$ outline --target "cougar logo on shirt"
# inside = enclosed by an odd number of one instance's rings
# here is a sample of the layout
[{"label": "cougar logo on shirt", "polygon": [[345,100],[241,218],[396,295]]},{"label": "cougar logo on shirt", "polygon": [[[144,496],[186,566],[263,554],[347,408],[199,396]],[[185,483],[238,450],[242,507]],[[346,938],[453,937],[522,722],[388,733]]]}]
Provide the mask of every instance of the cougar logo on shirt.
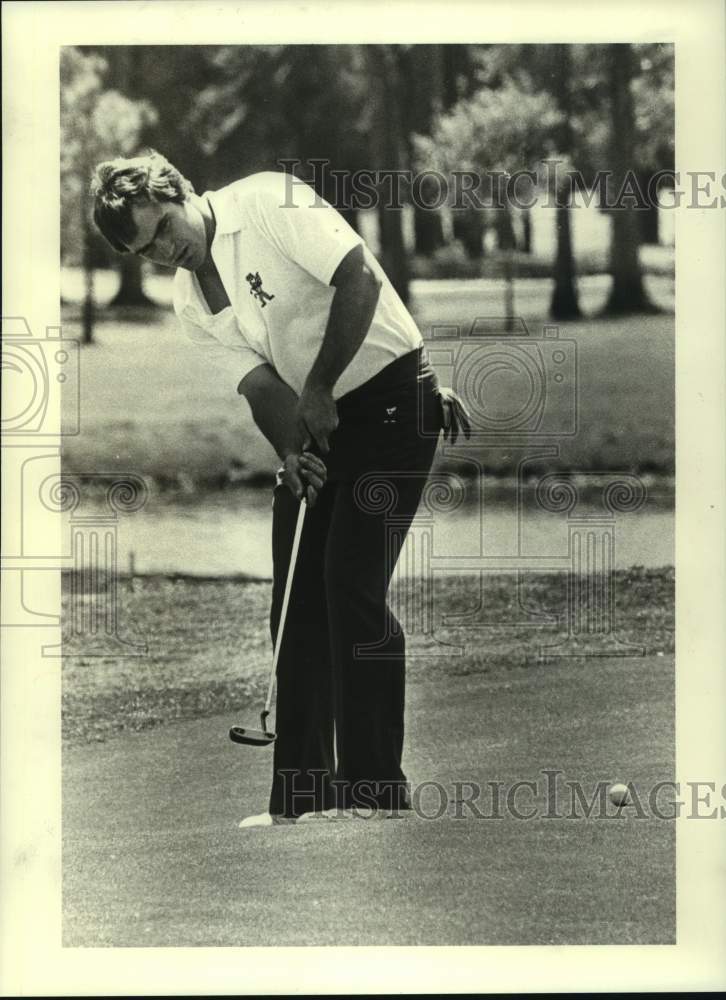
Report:
[{"label": "cougar logo on shirt", "polygon": [[262,280],[258,271],[254,273],[250,272],[246,277],[246,281],[250,284],[250,294],[254,295],[264,309],[268,301],[271,301],[276,296],[265,291],[262,287]]}]

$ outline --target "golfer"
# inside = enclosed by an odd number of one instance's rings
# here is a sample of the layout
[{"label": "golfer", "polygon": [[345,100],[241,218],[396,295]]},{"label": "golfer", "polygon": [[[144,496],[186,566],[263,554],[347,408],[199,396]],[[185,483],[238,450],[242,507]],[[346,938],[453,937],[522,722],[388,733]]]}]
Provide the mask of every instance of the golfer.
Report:
[{"label": "golfer", "polygon": [[183,330],[204,352],[225,356],[231,384],[248,401],[256,424],[275,449],[282,463],[273,496],[273,588],[270,624],[275,643],[299,503],[308,503],[277,670],[277,697],[272,787],[267,812],[245,819],[242,826],[270,825],[313,814],[359,806],[392,813],[410,808],[409,784],[403,771],[405,638],[385,599],[396,561],[430,471],[440,430],[455,440],[459,430],[469,434],[467,413],[454,393],[439,387],[414,321],[362,239],[329,204],[292,174],[260,172],[202,196],[162,155],[152,151],[142,156],[99,164],[92,184],[95,223],[117,252],[137,254],[155,263],[175,267],[173,305]]}]

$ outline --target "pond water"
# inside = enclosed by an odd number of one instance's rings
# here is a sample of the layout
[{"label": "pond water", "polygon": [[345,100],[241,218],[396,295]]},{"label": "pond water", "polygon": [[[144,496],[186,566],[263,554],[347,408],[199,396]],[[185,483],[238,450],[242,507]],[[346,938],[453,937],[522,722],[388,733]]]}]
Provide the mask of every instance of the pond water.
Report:
[{"label": "pond water", "polygon": [[[152,503],[144,510],[119,519],[117,527],[119,569],[122,573],[132,567],[136,573],[178,573],[219,576],[241,574],[269,578],[272,571],[270,545],[272,515],[270,491],[257,489],[192,503]],[[483,513],[477,503],[461,507],[454,512],[436,513],[426,526],[420,521],[416,531],[430,534],[432,555],[437,571],[455,573],[468,569],[504,570],[519,565],[524,568],[567,568],[570,536],[575,526],[564,514],[552,514],[530,505],[517,514],[510,504],[490,502]],[[674,564],[674,511],[668,503],[651,500],[639,512],[618,514],[609,521],[600,508],[588,503],[577,509],[578,524],[593,540],[607,530],[615,568],[637,565],[653,568]],[[416,572],[413,560],[408,568],[401,563],[401,572]]]}]

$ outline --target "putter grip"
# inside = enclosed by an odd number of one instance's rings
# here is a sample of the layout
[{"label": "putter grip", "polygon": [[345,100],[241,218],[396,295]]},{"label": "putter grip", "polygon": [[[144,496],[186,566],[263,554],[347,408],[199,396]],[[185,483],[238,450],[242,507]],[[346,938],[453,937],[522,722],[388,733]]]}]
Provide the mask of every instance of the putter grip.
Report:
[{"label": "putter grip", "polygon": [[[321,452],[317,443],[312,437],[310,446],[304,450],[308,453],[313,455],[322,461],[325,466],[325,458]],[[308,491],[310,487],[304,480],[303,482],[303,493],[302,502],[308,503],[309,498]]]}]

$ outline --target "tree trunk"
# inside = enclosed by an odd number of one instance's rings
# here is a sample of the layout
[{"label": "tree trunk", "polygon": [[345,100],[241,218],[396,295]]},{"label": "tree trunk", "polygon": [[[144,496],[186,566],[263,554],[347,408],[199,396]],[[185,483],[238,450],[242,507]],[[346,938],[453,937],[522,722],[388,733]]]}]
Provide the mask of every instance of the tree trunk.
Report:
[{"label": "tree trunk", "polygon": [[143,290],[142,262],[141,258],[132,254],[126,254],[120,257],[120,267],[121,283],[117,293],[110,303],[113,306],[142,306],[156,308],[157,304],[147,297]]},{"label": "tree trunk", "polygon": [[[576,277],[571,228],[571,190],[566,180],[557,192],[556,225],[557,240],[554,273],[554,287],[550,307],[550,316],[554,319],[573,319],[581,316],[576,287]],[[553,54],[555,59],[553,92],[563,119],[559,132],[558,140],[562,153],[572,155],[574,143],[571,122],[572,107],[571,96],[571,47],[566,44],[556,45]]]},{"label": "tree trunk", "polygon": [[[444,98],[444,46],[419,44],[398,47],[397,51],[400,82],[400,94],[406,110],[406,151],[408,159],[407,166],[412,167],[415,161],[412,138],[414,134],[430,135],[434,113],[443,106]],[[427,204],[436,205],[438,189],[433,177],[428,184],[424,182],[417,198],[413,203],[415,250],[416,254],[428,257],[445,244],[441,209],[437,207],[427,208]],[[420,164],[422,172],[427,169],[427,164]]]},{"label": "tree trunk", "polygon": [[84,297],[82,307],[82,343],[87,344],[93,343],[93,332],[95,312],[94,293],[94,271],[92,255],[92,248],[90,226],[82,206],[83,220],[83,247],[82,254],[84,277]]},{"label": "tree trunk", "polygon": [[[399,170],[401,166],[401,137],[404,133],[400,119],[399,93],[395,55],[390,45],[372,45],[366,48],[369,61],[369,72],[373,113],[371,129],[371,140],[374,168],[382,170]],[[383,180],[378,191],[378,217],[379,221],[382,264],[386,274],[404,303],[409,300],[409,275],[408,260],[403,238],[402,209],[389,205],[390,183]]]},{"label": "tree trunk", "polygon": [[[612,315],[654,311],[654,307],[646,295],[638,253],[641,240],[639,212],[631,207],[615,207],[610,210],[611,234],[610,268],[612,283],[604,313]],[[626,179],[628,171],[634,169],[635,162],[634,145],[634,111],[630,86],[632,75],[632,50],[630,44],[609,44],[607,49],[610,90],[611,128],[610,134],[612,183],[608,185],[608,203],[614,202]]]},{"label": "tree trunk", "polygon": [[415,253],[425,256],[430,256],[445,243],[443,232],[443,227],[440,209],[427,209],[418,204],[414,204]]},{"label": "tree trunk", "polygon": [[571,234],[571,212],[569,204],[570,192],[562,189],[560,199],[563,203],[558,205],[556,209],[557,242],[554,275],[554,287],[550,307],[550,316],[554,319],[572,319],[581,316],[577,293]]},{"label": "tree trunk", "polygon": [[356,232],[360,232],[359,214],[357,208],[349,207],[343,205],[337,208],[338,211],[345,220]]},{"label": "tree trunk", "polygon": [[522,226],[522,240],[521,251],[530,255],[532,248],[532,217],[530,208],[526,208],[521,210]]},{"label": "tree trunk", "polygon": [[516,240],[510,212],[508,205],[504,205],[495,209],[494,214],[494,227],[497,238],[497,246],[500,251],[513,251],[516,247]]},{"label": "tree trunk", "polygon": [[[144,49],[139,46],[115,46],[110,61],[111,78],[114,84],[124,95],[135,100],[140,98],[139,84],[144,78]],[[131,253],[120,257],[120,271],[121,283],[117,293],[110,303],[113,307],[138,306],[153,308],[157,305],[146,296],[143,290],[142,260]]]},{"label": "tree trunk", "polygon": [[505,332],[510,333],[515,330],[515,296],[514,273],[514,265],[512,249],[507,247],[504,254],[505,305]]},{"label": "tree trunk", "polygon": [[[641,242],[644,244],[658,245],[660,241],[659,236],[659,209],[657,204],[652,204],[649,199],[646,207],[641,209],[638,213],[641,226]],[[644,192],[647,191],[650,178],[655,171],[646,171],[640,173],[638,179],[640,190]]]},{"label": "tree trunk", "polygon": [[514,288],[515,272],[514,251],[516,247],[516,241],[509,206],[505,205],[496,209],[494,213],[494,227],[497,237],[497,250],[502,255],[504,280],[505,284],[504,291],[505,295],[504,306],[505,328],[507,332],[512,332],[515,327],[515,292]]},{"label": "tree trunk", "polygon": [[382,263],[383,268],[396,291],[404,303],[409,302],[409,274],[408,259],[403,239],[402,220],[402,211],[386,207],[383,199],[380,199],[378,209]]},{"label": "tree trunk", "polygon": [[[444,92],[443,90],[444,107],[450,108],[462,97],[468,93],[475,79],[468,44],[459,44],[447,43],[438,47],[442,50]],[[459,85],[463,83],[463,93]]]},{"label": "tree trunk", "polygon": [[456,209],[452,212],[454,237],[461,242],[469,259],[474,260],[481,260],[485,254],[484,249],[485,211],[471,207],[464,209]]}]

